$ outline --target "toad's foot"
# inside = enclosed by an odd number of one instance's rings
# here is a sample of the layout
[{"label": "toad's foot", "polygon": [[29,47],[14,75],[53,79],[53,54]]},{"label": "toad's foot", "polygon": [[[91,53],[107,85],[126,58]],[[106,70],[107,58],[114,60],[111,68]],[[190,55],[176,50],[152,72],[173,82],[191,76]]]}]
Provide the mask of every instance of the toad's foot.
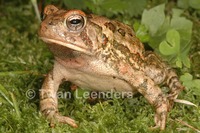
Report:
[{"label": "toad's foot", "polygon": [[53,127],[55,126],[55,122],[63,123],[64,124],[68,124],[73,127],[75,128],[79,127],[78,126],[73,119],[70,118],[65,116],[60,115],[60,114],[57,113],[53,115],[55,116],[51,119],[53,120],[50,120],[50,126]]},{"label": "toad's foot", "polygon": [[42,90],[40,94],[41,96],[40,107],[41,105],[40,109],[42,113],[50,122],[50,127],[54,127],[56,122],[61,123],[68,124],[73,127],[78,127],[74,120],[68,117],[60,115],[58,112],[57,104],[56,99],[53,98],[50,92],[52,90]]},{"label": "toad's foot", "polygon": [[160,130],[164,130],[165,128],[167,118],[168,106],[167,104],[162,104],[161,106],[156,109],[156,113],[154,117],[154,120],[156,125],[150,128],[151,129],[153,130],[161,128],[160,129]]},{"label": "toad's foot", "polygon": [[154,119],[156,125],[155,128],[157,127],[158,129],[160,126],[160,130],[164,130],[165,128],[167,117],[168,108],[168,104],[164,102],[165,103],[163,103],[158,107],[156,109],[156,113]]}]

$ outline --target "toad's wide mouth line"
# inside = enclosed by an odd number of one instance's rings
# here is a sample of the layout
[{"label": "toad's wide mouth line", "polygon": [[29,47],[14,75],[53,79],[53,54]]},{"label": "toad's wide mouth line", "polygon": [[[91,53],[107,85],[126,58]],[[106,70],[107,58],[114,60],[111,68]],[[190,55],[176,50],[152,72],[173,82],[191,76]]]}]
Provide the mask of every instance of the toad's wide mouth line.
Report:
[{"label": "toad's wide mouth line", "polygon": [[92,55],[92,53],[83,48],[73,44],[72,43],[64,42],[57,40],[44,37],[40,37],[40,40],[41,38],[44,42],[49,43],[53,43],[61,45],[74,50],[84,53],[88,55]]}]

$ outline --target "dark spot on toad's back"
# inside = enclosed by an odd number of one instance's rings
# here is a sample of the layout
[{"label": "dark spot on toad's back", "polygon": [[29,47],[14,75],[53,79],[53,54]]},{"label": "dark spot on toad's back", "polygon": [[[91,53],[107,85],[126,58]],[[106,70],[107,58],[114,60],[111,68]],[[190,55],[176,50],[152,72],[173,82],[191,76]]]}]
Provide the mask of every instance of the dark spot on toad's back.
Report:
[{"label": "dark spot on toad's back", "polygon": [[122,36],[125,36],[125,31],[123,29],[119,28],[118,31]]},{"label": "dark spot on toad's back", "polygon": [[103,24],[113,32],[117,29],[116,28],[111,22],[106,22],[108,23]]}]

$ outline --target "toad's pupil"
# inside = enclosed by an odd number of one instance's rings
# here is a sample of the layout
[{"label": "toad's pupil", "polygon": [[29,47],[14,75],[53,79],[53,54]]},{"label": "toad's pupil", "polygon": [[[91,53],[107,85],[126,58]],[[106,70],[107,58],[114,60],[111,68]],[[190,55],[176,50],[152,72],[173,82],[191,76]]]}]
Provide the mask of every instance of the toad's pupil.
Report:
[{"label": "toad's pupil", "polygon": [[81,20],[79,19],[74,19],[69,22],[72,24],[77,24],[81,23]]}]

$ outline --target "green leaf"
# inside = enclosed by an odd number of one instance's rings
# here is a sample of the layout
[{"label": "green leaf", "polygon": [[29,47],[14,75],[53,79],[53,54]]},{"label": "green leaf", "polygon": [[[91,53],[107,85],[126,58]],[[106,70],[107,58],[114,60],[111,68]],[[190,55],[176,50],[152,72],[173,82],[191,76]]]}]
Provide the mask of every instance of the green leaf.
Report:
[{"label": "green leaf", "polygon": [[181,9],[180,11],[176,9],[177,10],[173,10],[175,14],[173,16],[171,20],[171,28],[176,29],[179,33],[181,38],[180,39],[180,50],[179,54],[180,53],[179,57],[181,61],[186,67],[190,68],[190,61],[188,55],[190,47],[190,43],[192,34],[192,29],[193,23],[189,20],[187,20],[187,19],[183,17],[179,17],[180,14],[181,16]]},{"label": "green leaf", "polygon": [[178,57],[176,61],[176,66],[180,68],[182,68],[182,63],[180,58]]},{"label": "green leaf", "polygon": [[200,79],[195,79],[194,81],[195,85],[194,83],[195,86],[200,88]]},{"label": "green leaf", "polygon": [[200,81],[199,79],[195,79],[194,81],[193,79],[194,86],[199,89],[199,92],[198,90],[200,96]]},{"label": "green leaf", "polygon": [[157,32],[159,28],[163,23],[165,19],[164,8],[165,8],[165,4],[163,4],[158,6],[157,6],[149,10],[144,10],[143,14],[142,15],[142,21],[141,23],[145,25],[149,29],[150,33],[152,36]]},{"label": "green leaf", "polygon": [[172,8],[173,16],[174,17],[179,17],[184,11],[183,10],[174,8],[173,10]]},{"label": "green leaf", "polygon": [[161,36],[154,36],[149,39],[149,44],[153,49],[158,51],[159,50],[159,46],[162,41],[166,38],[166,34],[165,34]]},{"label": "green leaf", "polygon": [[192,21],[189,20],[183,17],[179,17],[175,16],[171,19],[171,28],[180,29],[189,30],[190,34],[191,33],[192,25],[193,25]]},{"label": "green leaf", "polygon": [[180,76],[180,81],[182,81],[184,86],[190,89],[191,88],[193,87],[193,76],[189,73],[184,73],[184,75]]},{"label": "green leaf", "polygon": [[190,63],[191,65],[189,57],[186,55],[184,57],[183,55],[181,59],[183,63],[186,67],[190,68]]},{"label": "green leaf", "polygon": [[180,37],[179,32],[173,29],[172,29],[168,31],[166,36],[166,40],[167,40],[170,45],[171,43],[172,48],[173,46],[176,51],[177,53],[179,51],[180,47]]},{"label": "green leaf", "polygon": [[166,35],[166,40],[161,42],[159,48],[160,52],[164,55],[168,55],[177,54],[179,52],[180,48],[180,36],[178,32],[179,31],[177,31],[173,29],[171,30],[169,30]]},{"label": "green leaf", "polygon": [[193,77],[190,73],[184,73],[184,75],[180,76],[180,81],[184,82],[185,81],[190,81],[194,78]]},{"label": "green leaf", "polygon": [[134,24],[134,28],[135,26],[136,28],[137,29],[136,32],[136,36],[143,42],[148,42],[150,37],[147,31],[149,30],[143,25],[139,25],[140,26],[136,27],[137,26],[137,24]]},{"label": "green leaf", "polygon": [[168,16],[167,15],[164,21],[164,22],[160,28],[159,26],[159,29],[155,36],[161,36],[166,34],[166,33],[170,28],[170,17]]},{"label": "green leaf", "polygon": [[169,43],[167,41],[163,41],[162,43],[161,41],[159,48],[160,52],[164,55],[171,55],[175,53],[175,50],[174,52],[173,47],[171,47]]},{"label": "green leaf", "polygon": [[189,7],[189,3],[188,0],[178,0],[177,4],[178,6],[179,7],[185,9],[187,9]]},{"label": "green leaf", "polygon": [[190,42],[192,33],[192,27],[193,23],[189,20],[185,19],[187,18],[181,17],[173,17],[171,21],[171,28],[178,30],[181,37],[181,41],[182,39],[181,43],[182,47],[186,47],[184,46],[186,45]]},{"label": "green leaf", "polygon": [[195,95],[199,95],[200,97],[200,80],[198,79],[194,79],[193,81],[193,77],[190,73],[186,73],[180,77],[180,81],[182,81],[184,86],[192,90],[195,94]]},{"label": "green leaf", "polygon": [[195,79],[192,81],[192,85],[191,89],[194,93],[196,95],[200,96],[200,80],[199,79]]},{"label": "green leaf", "polygon": [[171,20],[171,28],[179,29],[183,29],[186,30],[191,29],[192,25],[192,22],[191,21],[186,19],[187,18],[181,17],[173,17]]},{"label": "green leaf", "polygon": [[200,0],[189,0],[189,4],[192,8],[196,9],[200,9]]}]

